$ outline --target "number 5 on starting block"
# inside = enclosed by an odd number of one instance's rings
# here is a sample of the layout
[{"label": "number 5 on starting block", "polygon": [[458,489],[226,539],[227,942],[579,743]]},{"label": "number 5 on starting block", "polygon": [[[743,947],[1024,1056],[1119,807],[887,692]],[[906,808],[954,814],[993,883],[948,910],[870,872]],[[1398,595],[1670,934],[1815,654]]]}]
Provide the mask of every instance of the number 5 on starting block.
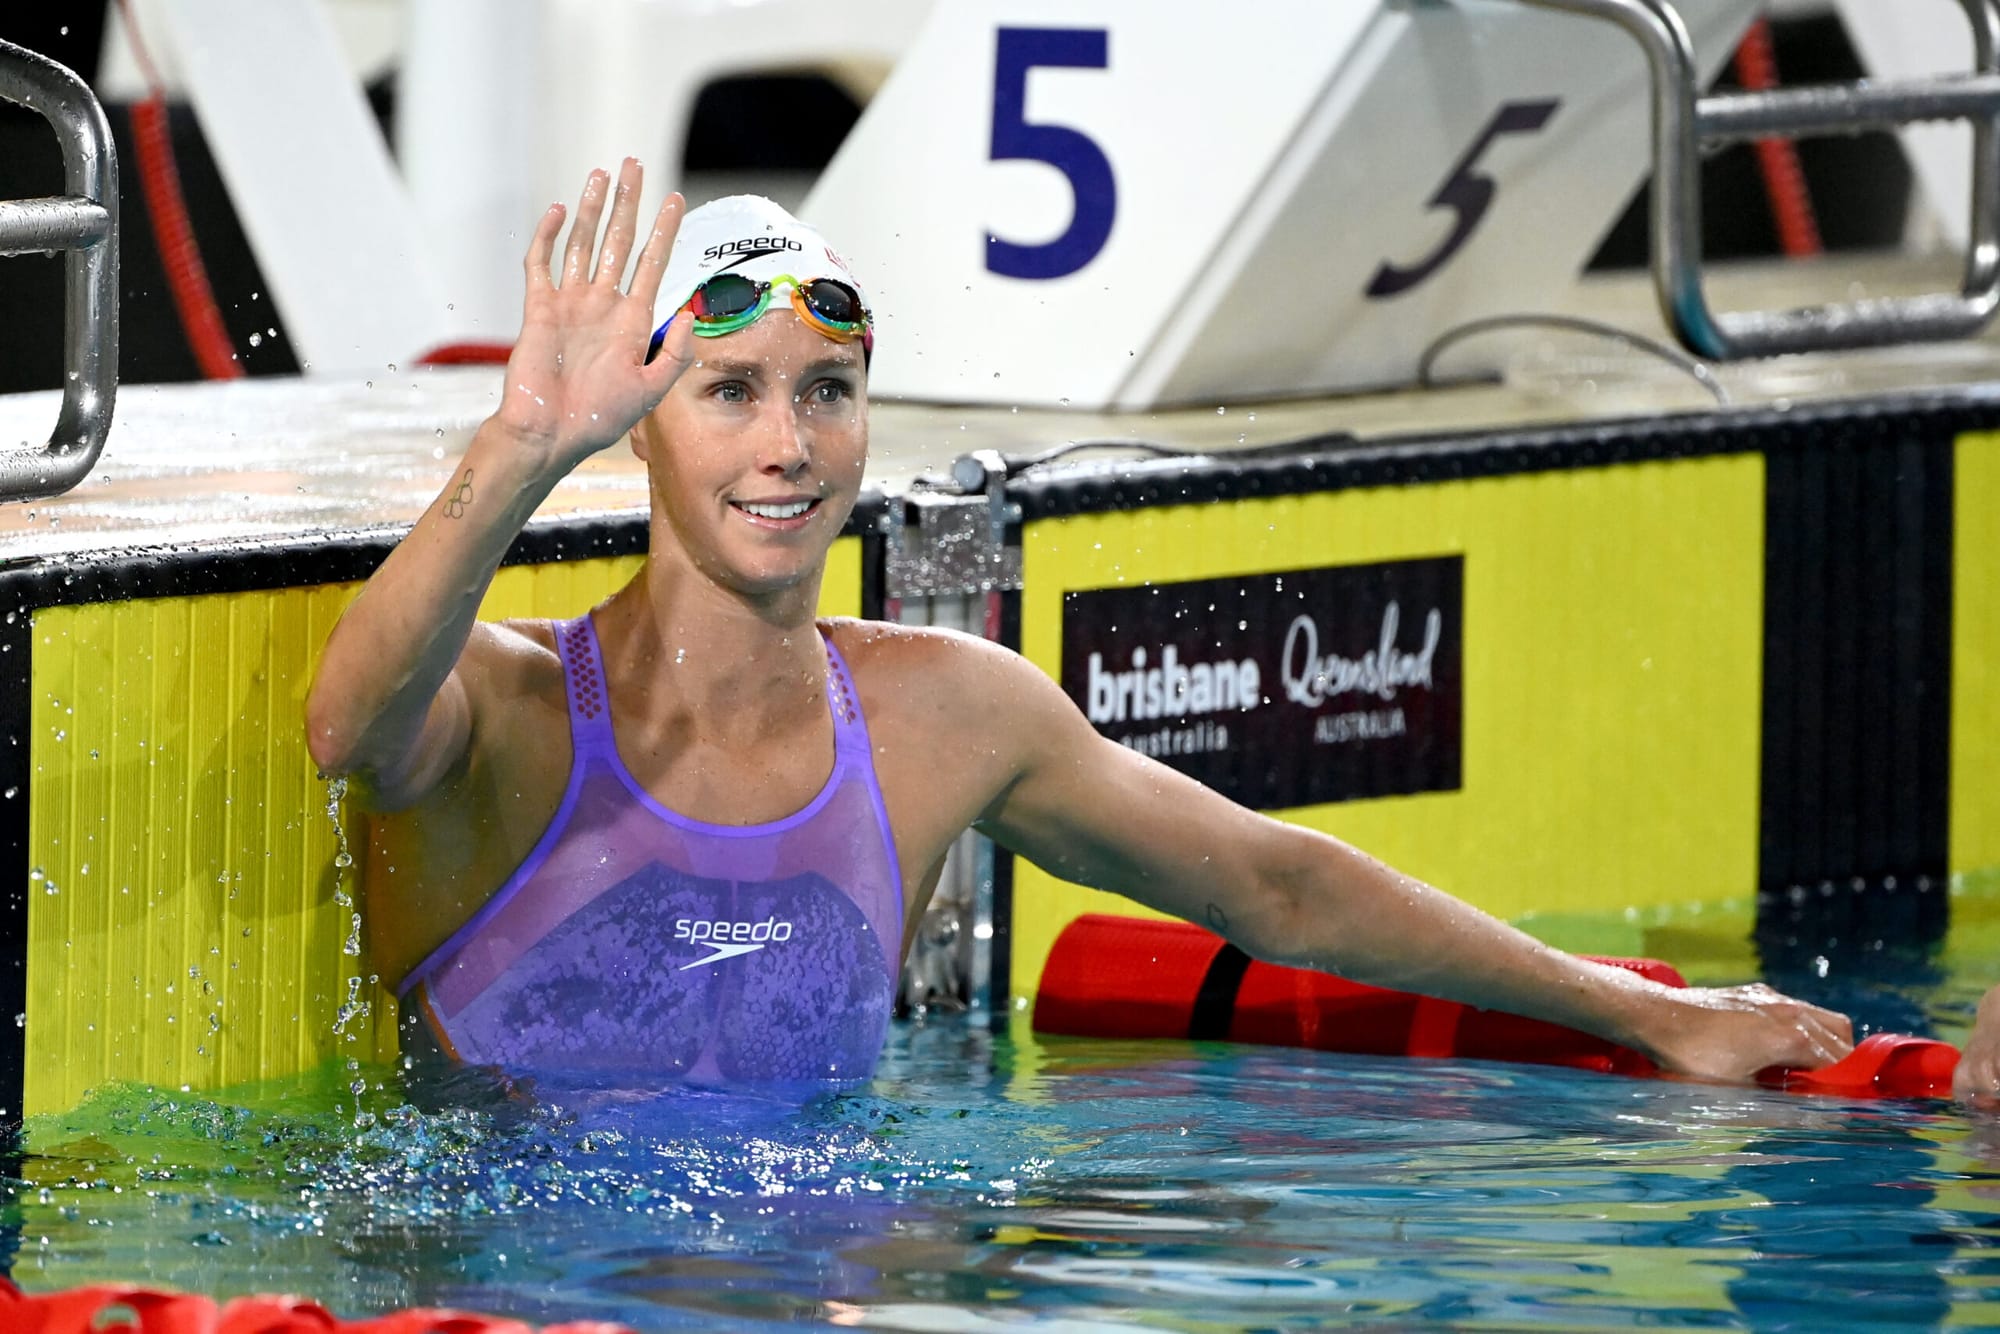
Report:
[{"label": "number 5 on starting block", "polygon": [[[1432,340],[1474,318],[1554,309],[1641,182],[1649,165],[1647,72],[1639,49],[1612,25],[1511,0],[1250,0],[1230,6],[1179,0],[954,0],[940,5],[816,186],[804,213],[846,249],[882,321],[871,387],[877,395],[946,401],[1129,408],[1303,394],[1407,383]],[[1757,11],[1755,0],[1676,0],[1709,78]]]}]

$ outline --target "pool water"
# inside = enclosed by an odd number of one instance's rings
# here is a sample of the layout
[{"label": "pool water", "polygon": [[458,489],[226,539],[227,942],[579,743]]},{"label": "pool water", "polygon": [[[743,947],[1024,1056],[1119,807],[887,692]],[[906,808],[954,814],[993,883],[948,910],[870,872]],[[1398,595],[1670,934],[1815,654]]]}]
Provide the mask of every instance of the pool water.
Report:
[{"label": "pool water", "polygon": [[[1871,1103],[1492,1064],[1390,1060],[1222,1045],[996,1037],[964,1019],[898,1025],[878,1079],[864,1091],[797,1107],[710,1094],[533,1107],[494,1098],[477,1085],[412,1094],[397,1071],[372,1071],[357,1113],[344,1070],[217,1100],[153,1089],[107,1088],[72,1115],[33,1122],[11,1162],[4,1218],[14,1280],[31,1291],[116,1280],[211,1293],[295,1291],[352,1317],[408,1305],[450,1305],[541,1322],[595,1317],[649,1329],[754,1329],[813,1322],[909,1330],[1303,1330],[1329,1327],[1899,1329],[2000,1326],[2000,1116],[1967,1115],[1945,1103]],[[1913,1007],[1953,1037],[1978,989],[1971,980],[1878,998],[1902,1022]]]}]

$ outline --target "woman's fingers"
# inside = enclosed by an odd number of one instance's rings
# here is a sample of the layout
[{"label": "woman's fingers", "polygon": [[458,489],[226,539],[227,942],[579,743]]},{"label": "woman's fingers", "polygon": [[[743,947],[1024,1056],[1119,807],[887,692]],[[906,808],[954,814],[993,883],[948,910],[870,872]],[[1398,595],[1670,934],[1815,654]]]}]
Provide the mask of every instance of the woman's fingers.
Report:
[{"label": "woman's fingers", "polygon": [[1852,1026],[1844,1015],[1788,997],[1760,983],[1712,990],[1693,989],[1675,994],[1709,1012],[1716,1022],[1697,1026],[1707,1033],[1669,1062],[1671,1068],[1706,1077],[1747,1078],[1768,1067],[1817,1068],[1834,1063],[1852,1051]]},{"label": "woman's fingers", "polygon": [[592,172],[587,180],[571,230],[564,258],[563,286],[586,281],[590,273],[590,256],[595,248],[598,225],[603,213],[604,198],[609,179],[608,174],[600,169]]},{"label": "woman's fingers", "polygon": [[657,213],[651,235],[642,250],[632,279],[630,295],[650,311],[656,301],[685,206],[685,199],[677,192],[670,192]]},{"label": "woman's fingers", "polygon": [[1983,1060],[1969,1051],[1961,1060],[1954,1073],[1953,1082],[1953,1096],[1963,1102],[1978,1102],[1989,1107],[1995,1098],[2000,1096],[2000,1067],[1990,1060]]},{"label": "woman's fingers", "polygon": [[1753,994],[1761,1009],[1788,1026],[1802,1039],[1801,1053],[1814,1067],[1832,1064],[1847,1055],[1853,1048],[1851,1021],[1845,1015],[1787,997],[1767,987],[1758,985]]},{"label": "woman's fingers", "polygon": [[1845,1017],[1814,1008],[1807,1011],[1799,1025],[1805,1034],[1816,1063],[1822,1066],[1831,1064],[1843,1058],[1852,1050],[1851,1023]]},{"label": "woman's fingers", "polygon": [[636,159],[628,157],[622,162],[611,209],[611,216],[598,261],[595,281],[618,284],[622,281],[635,234],[643,173]]},{"label": "woman's fingers", "polygon": [[658,353],[644,369],[650,401],[655,404],[666,395],[693,360],[692,346],[692,320],[676,319],[670,324]]},{"label": "woman's fingers", "polygon": [[560,202],[550,205],[538,221],[524,261],[529,291],[553,287],[551,263],[555,238],[560,229],[567,210]]}]

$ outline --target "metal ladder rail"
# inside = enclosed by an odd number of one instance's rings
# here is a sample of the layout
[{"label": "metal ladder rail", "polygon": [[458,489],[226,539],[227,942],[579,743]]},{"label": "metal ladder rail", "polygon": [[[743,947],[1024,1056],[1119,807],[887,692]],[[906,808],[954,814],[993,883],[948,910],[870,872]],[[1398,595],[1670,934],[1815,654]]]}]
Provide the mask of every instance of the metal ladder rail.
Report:
[{"label": "metal ladder rail", "polygon": [[[1615,22],[1642,47],[1650,70],[1654,175],[1650,223],[1654,284],[1667,323],[1690,351],[1717,360],[1964,338],[1980,333],[2000,308],[2000,25],[2000,0],[1961,0],[1972,29],[1975,66],[1970,74],[1923,81],[1840,84],[1700,97],[1691,39],[1671,0],[1526,0],[1531,4]],[[1783,311],[1714,312],[1708,301],[1702,275],[1700,163],[1702,148],[1773,135],[1789,137],[1895,127],[1928,120],[1965,120],[1972,126],[1974,158],[1970,238],[1959,292],[1865,299]]]},{"label": "metal ladder rail", "polygon": [[109,430],[115,401],[118,364],[117,276],[119,271],[116,151],[103,110],[87,86],[70,70],[34,52],[0,40],[0,98],[36,111],[54,127],[63,149],[66,196],[0,201],[0,256],[66,251],[63,400],[54,432],[43,449],[0,449],[0,500],[27,500],[58,494],[78,484],[96,464]]}]

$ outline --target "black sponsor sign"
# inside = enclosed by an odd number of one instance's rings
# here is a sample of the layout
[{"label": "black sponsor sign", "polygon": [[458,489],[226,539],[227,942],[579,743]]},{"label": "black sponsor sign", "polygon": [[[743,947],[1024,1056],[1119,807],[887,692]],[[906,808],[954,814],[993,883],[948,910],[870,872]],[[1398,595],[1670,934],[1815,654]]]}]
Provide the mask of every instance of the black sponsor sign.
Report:
[{"label": "black sponsor sign", "polygon": [[1362,798],[1458,789],[1461,780],[1463,556],[1453,556],[1068,593],[1064,599],[1061,682],[1102,735],[1152,756],[1252,808],[1277,809]]}]

